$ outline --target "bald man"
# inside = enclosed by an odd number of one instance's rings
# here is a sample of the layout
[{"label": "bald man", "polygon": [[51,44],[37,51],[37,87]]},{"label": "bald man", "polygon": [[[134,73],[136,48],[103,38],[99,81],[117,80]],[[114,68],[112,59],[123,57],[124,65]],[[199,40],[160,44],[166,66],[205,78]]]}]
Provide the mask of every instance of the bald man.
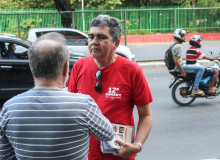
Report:
[{"label": "bald man", "polygon": [[65,43],[65,38],[60,34],[54,32],[43,35],[35,42],[32,45],[29,49],[30,68],[34,78],[35,84],[34,88],[7,101],[3,107],[0,118],[0,127],[1,131],[0,138],[0,155],[1,159],[42,159],[40,160],[57,159],[67,160],[72,159],[87,159],[89,144],[90,134],[94,135],[97,140],[106,141],[112,140],[114,133],[113,128],[108,119],[103,116],[97,105],[91,97],[87,95],[70,93],[63,90],[63,85],[64,86],[68,77],[69,69],[69,51]]}]

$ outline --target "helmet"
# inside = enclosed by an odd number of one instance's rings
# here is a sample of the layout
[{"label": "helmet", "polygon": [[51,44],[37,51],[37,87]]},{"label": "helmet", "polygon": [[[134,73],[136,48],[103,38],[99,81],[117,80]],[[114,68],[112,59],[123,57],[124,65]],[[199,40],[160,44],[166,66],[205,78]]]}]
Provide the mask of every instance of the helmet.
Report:
[{"label": "helmet", "polygon": [[194,35],[190,37],[189,44],[193,46],[197,46],[197,48],[200,48],[201,46],[200,42],[204,40],[202,36],[198,35]]},{"label": "helmet", "polygon": [[189,32],[184,29],[176,29],[174,32],[174,37],[175,39],[180,41],[181,42],[186,42],[185,35],[188,34],[188,33]]}]

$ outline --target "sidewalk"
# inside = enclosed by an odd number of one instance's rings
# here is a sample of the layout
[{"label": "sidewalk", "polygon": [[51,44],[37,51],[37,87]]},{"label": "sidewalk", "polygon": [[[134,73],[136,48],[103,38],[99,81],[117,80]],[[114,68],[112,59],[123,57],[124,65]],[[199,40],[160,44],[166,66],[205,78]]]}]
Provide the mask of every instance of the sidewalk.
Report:
[{"label": "sidewalk", "polygon": [[[173,40],[173,34],[168,34],[156,33],[158,34],[148,35],[128,35],[127,38],[127,43],[141,43],[158,42],[172,42]],[[188,41],[191,36],[197,34],[201,35],[205,40],[220,40],[220,33],[190,33],[186,35],[186,40]],[[123,36],[121,36],[121,42],[119,42],[123,44],[125,40],[125,37]]]},{"label": "sidewalk", "polygon": [[[166,64],[162,61],[147,61],[145,62],[137,62],[137,64],[141,66],[143,70],[144,69],[149,70],[155,69],[159,69],[168,68],[164,65]],[[197,60],[198,63],[202,66],[206,67],[214,63],[214,62],[207,60]]]}]

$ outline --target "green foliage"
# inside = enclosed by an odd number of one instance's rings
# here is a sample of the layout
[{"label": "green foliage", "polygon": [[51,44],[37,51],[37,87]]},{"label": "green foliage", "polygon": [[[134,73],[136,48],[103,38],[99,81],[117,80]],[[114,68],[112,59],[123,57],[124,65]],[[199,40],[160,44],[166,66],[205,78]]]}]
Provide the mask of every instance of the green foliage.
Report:
[{"label": "green foliage", "polygon": [[219,7],[220,5],[219,1],[217,0],[197,0],[199,1],[195,4],[202,7]]},{"label": "green foliage", "polygon": [[206,29],[205,28],[201,28],[196,30],[198,31],[196,32],[201,33],[207,33]]},{"label": "green foliage", "polygon": [[[128,29],[127,34],[128,35],[150,35],[155,34],[155,31],[145,30],[137,30],[129,31]],[[124,29],[122,32],[122,35],[124,35]]]},{"label": "green foliage", "polygon": [[[126,22],[126,29],[128,30],[130,28],[128,27],[132,25],[130,21],[128,19]],[[122,24],[124,24],[124,20],[125,19],[121,20],[117,18],[116,19]]]},{"label": "green foliage", "polygon": [[122,5],[122,1],[126,1],[124,0],[84,0],[85,8],[91,8],[106,9],[110,8],[108,9],[113,9],[118,6],[121,6]]},{"label": "green foliage", "polygon": [[[0,0],[0,9],[24,9],[43,8],[56,8],[54,1],[54,0],[15,0]],[[123,1],[126,1],[124,0],[84,0],[84,8],[107,9],[113,9],[116,7],[121,6]],[[70,0],[71,8],[81,8],[82,6],[82,0]]]},{"label": "green foliage", "polygon": [[209,29],[203,28],[196,28],[198,29],[192,28],[188,28],[185,30],[189,31],[190,34],[199,33],[219,33],[220,32],[220,28],[214,28],[210,29],[209,27]]},{"label": "green foliage", "polygon": [[[0,5],[1,9],[22,9],[39,8],[55,8],[54,0],[45,0],[47,1],[39,0],[0,0]],[[2,7],[1,5],[2,3]]]},{"label": "green foliage", "polygon": [[[28,32],[31,28],[35,28],[35,25],[40,22],[40,20],[32,19],[28,19],[24,21],[23,21],[20,26],[20,27],[23,32],[21,32],[21,37],[27,38],[27,34]],[[18,29],[18,25],[14,26],[10,27],[13,29]]]}]

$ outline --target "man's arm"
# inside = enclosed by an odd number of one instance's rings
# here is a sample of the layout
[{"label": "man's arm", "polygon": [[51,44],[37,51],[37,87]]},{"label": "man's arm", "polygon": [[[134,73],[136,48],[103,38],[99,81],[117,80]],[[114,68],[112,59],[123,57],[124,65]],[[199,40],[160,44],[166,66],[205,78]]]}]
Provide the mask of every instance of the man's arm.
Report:
[{"label": "man's arm", "polygon": [[203,58],[211,61],[216,60],[220,61],[220,59],[218,58],[210,57],[206,56]]},{"label": "man's arm", "polygon": [[[149,134],[151,129],[152,123],[153,114],[152,113],[150,104],[148,104],[144,106],[137,106],[139,117],[139,118],[136,135],[135,142],[141,143],[143,145]],[[139,152],[140,151],[140,147],[138,145],[120,141],[121,140],[117,140],[118,144],[124,147],[117,152],[119,153],[113,154],[119,156],[123,158],[127,158]]]},{"label": "man's arm", "polygon": [[174,61],[175,64],[180,71],[183,77],[184,76],[185,78],[186,74],[186,73],[183,69],[180,63],[179,64],[179,59],[180,57],[179,56],[175,56]]},{"label": "man's arm", "polygon": [[90,133],[91,134],[95,136],[97,140],[102,141],[109,141],[113,139],[114,133],[113,127],[109,120],[104,116],[102,115],[101,111],[98,107],[96,103],[95,103],[93,99],[90,99],[90,103],[89,101],[90,107],[87,115],[88,119],[88,126]]},{"label": "man's arm", "polygon": [[20,53],[19,57],[20,56],[26,56],[28,51],[27,51]]},{"label": "man's arm", "polygon": [[3,121],[3,117],[1,114],[0,119],[0,159],[3,160],[11,160],[15,158],[15,155],[14,150],[11,144],[5,135],[3,131],[2,123]]},{"label": "man's arm", "polygon": [[0,159],[3,160],[11,160],[16,157],[15,156],[14,150],[12,146],[9,142],[7,138],[4,136],[0,138]]}]

